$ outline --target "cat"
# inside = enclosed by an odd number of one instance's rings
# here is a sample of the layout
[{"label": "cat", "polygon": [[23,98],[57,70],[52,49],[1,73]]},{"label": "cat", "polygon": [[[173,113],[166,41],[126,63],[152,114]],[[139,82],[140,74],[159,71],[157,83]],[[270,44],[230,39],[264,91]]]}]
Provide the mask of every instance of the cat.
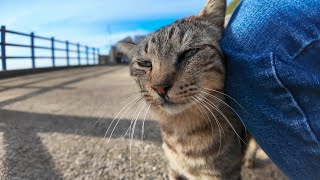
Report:
[{"label": "cat", "polygon": [[204,7],[198,15],[185,18],[177,21],[152,33],[138,44],[126,43],[120,43],[121,50],[131,59],[131,66],[132,74],[146,102],[151,105],[153,112],[158,115],[163,139],[163,149],[169,162],[169,179],[174,180],[187,179],[191,180],[224,179],[230,180],[241,179],[240,171],[244,154],[243,149],[245,129],[235,113],[226,102],[225,96],[223,92],[225,76],[224,56],[220,47],[220,42],[224,28],[224,21],[226,6],[225,0],[208,0]]}]

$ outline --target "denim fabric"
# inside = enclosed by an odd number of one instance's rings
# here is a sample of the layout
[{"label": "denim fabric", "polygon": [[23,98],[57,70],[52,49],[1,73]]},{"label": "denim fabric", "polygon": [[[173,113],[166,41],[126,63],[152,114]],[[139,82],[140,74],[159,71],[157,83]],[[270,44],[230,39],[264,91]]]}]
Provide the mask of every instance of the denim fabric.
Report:
[{"label": "denim fabric", "polygon": [[226,93],[238,100],[248,113],[247,113],[233,101],[229,100],[230,105],[240,114],[248,130],[256,139],[258,143],[273,161],[290,179],[305,180],[320,180],[320,174],[320,0],[243,0],[234,13],[226,29],[222,42],[222,48],[226,56],[227,75],[226,80]]}]

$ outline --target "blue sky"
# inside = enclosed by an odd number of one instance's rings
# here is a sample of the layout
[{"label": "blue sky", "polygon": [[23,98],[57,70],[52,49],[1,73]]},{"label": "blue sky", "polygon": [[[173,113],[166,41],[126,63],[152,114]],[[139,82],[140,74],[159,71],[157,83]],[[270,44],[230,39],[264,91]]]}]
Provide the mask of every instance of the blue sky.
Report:
[{"label": "blue sky", "polygon": [[[196,14],[200,11],[206,0],[114,0],[1,0],[0,7],[0,24],[5,25],[8,29],[27,33],[34,32],[38,35],[49,37],[53,36],[61,40],[67,40],[100,48],[102,53],[107,53],[110,45],[130,35],[131,36],[139,34],[147,34],[180,18]],[[9,37],[8,40],[16,40]]]}]

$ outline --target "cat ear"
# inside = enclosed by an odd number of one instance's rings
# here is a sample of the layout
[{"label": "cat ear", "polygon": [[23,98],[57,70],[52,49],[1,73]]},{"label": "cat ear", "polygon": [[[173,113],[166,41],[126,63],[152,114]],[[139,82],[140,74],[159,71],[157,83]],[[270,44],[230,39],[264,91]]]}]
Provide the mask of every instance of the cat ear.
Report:
[{"label": "cat ear", "polygon": [[127,42],[120,42],[117,44],[117,48],[126,55],[130,58],[132,57],[134,48],[137,46],[136,44]]},{"label": "cat ear", "polygon": [[198,17],[206,19],[210,21],[212,21],[216,24],[223,27],[225,18],[226,8],[226,0],[207,0],[207,2],[204,7],[198,15]]}]

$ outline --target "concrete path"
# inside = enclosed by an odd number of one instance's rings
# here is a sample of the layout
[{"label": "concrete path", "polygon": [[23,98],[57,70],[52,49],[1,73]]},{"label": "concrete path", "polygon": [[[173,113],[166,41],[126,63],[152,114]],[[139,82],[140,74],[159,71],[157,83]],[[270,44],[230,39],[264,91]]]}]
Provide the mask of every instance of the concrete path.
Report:
[{"label": "concrete path", "polygon": [[[145,117],[147,106],[138,104],[122,116],[122,120],[117,125],[108,144],[110,133],[104,134],[119,111],[138,96],[134,95],[123,99],[127,95],[137,90],[126,66],[115,66],[111,67],[95,67],[52,72],[0,80],[0,179],[28,179],[32,180],[65,179],[166,179],[166,163],[161,147],[161,137],[157,121],[150,115],[146,115],[144,141],[142,141],[142,121]],[[255,169],[251,170],[243,168],[244,179],[285,179],[261,151],[257,156],[257,165]],[[139,105],[142,110],[135,129],[135,133],[131,142],[128,134],[123,138]],[[113,126],[109,129],[113,131]]]}]

